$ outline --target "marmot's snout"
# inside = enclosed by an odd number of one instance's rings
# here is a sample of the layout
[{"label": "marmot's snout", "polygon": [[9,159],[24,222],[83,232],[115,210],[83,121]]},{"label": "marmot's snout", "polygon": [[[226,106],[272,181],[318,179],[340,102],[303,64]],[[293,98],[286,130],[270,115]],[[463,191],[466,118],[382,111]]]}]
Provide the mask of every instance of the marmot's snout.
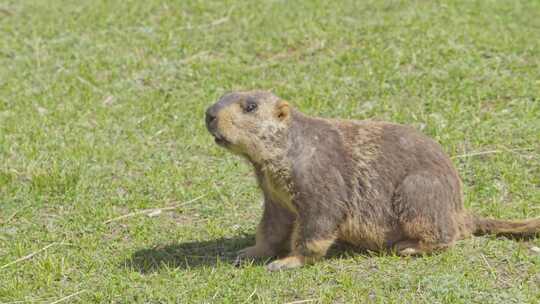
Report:
[{"label": "marmot's snout", "polygon": [[215,105],[209,107],[206,111],[206,116],[205,118],[206,126],[209,132],[213,134],[215,133],[217,126],[217,110],[215,106]]},{"label": "marmot's snout", "polygon": [[208,108],[206,111],[205,116],[205,120],[206,126],[211,135],[215,138],[215,142],[219,145],[225,146],[229,142],[219,133],[218,128],[218,113],[221,107],[219,103],[216,103]]}]

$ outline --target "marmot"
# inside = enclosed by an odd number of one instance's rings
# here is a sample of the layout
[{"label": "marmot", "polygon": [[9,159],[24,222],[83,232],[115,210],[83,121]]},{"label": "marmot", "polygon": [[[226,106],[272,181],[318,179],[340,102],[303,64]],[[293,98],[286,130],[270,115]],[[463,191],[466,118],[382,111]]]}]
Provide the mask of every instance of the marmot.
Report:
[{"label": "marmot", "polygon": [[540,219],[512,221],[483,218],[464,209],[461,181],[451,161],[438,143],[410,127],[386,122],[326,119],[304,115],[280,98],[267,91],[243,91],[226,94],[206,110],[206,125],[218,145],[246,158],[254,167],[258,183],[264,194],[264,210],[256,235],[256,244],[240,251],[237,259],[281,256],[266,267],[272,271],[298,267],[322,258],[336,239],[372,251],[393,250],[400,255],[417,255],[447,248],[458,240],[472,235],[492,233],[518,236],[531,236],[540,231]]}]

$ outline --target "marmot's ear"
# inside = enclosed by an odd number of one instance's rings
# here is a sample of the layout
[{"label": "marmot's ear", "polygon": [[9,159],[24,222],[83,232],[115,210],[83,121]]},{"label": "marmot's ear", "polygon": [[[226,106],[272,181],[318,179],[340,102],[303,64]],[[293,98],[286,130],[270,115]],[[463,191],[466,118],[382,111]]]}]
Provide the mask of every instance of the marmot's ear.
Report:
[{"label": "marmot's ear", "polygon": [[290,113],[290,108],[288,102],[284,101],[285,100],[280,100],[277,105],[277,109],[276,114],[277,118],[281,120],[282,121],[288,118]]}]

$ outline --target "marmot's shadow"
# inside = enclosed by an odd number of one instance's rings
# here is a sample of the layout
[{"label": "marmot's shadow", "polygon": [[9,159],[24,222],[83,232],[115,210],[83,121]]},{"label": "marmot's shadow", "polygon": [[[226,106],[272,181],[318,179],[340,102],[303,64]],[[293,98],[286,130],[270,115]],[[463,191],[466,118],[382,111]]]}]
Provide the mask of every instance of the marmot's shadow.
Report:
[{"label": "marmot's shadow", "polygon": [[[206,241],[197,241],[154,246],[150,248],[139,250],[133,253],[131,257],[126,260],[123,266],[130,267],[142,273],[156,272],[163,268],[173,268],[187,269],[208,266],[212,267],[219,263],[226,264],[233,264],[235,260],[237,251],[244,248],[255,244],[255,238],[252,234],[230,238],[222,238]],[[353,254],[367,254],[367,252],[350,247],[345,244],[337,243],[330,250],[325,258],[346,258]],[[257,265],[263,265],[267,263],[269,259],[265,259],[252,262]]]},{"label": "marmot's shadow", "polygon": [[206,241],[196,241],[153,246],[153,247],[139,250],[133,253],[131,257],[126,260],[124,265],[131,267],[142,273],[155,272],[165,267],[186,269],[207,266],[214,266],[219,263],[228,263],[233,264],[237,251],[255,243],[254,235],[248,236],[244,235],[231,238],[222,238]]}]

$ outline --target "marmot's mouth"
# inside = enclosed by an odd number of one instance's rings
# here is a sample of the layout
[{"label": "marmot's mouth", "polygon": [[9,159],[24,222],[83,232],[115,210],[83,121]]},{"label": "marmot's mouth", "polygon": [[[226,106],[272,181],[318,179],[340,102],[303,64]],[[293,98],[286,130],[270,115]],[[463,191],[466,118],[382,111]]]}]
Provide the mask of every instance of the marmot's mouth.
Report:
[{"label": "marmot's mouth", "polygon": [[230,142],[228,141],[220,135],[218,134],[212,134],[214,137],[216,145],[217,144],[221,146],[227,146]]}]

